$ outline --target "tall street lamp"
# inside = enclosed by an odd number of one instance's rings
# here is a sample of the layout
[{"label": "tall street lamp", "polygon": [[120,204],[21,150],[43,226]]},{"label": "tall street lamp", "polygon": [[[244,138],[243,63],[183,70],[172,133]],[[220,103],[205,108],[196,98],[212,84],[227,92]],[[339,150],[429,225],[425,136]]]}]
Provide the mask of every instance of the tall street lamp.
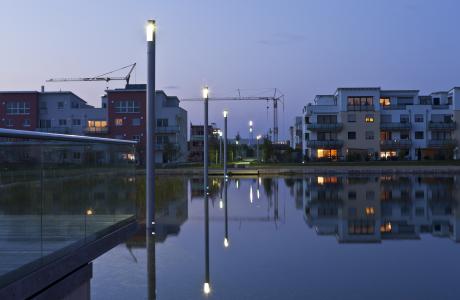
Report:
[{"label": "tall street lamp", "polygon": [[249,144],[251,147],[253,140],[253,122],[251,119],[249,122]]},{"label": "tall street lamp", "polygon": [[261,135],[257,135],[256,140],[257,138],[257,145],[256,149],[258,150],[256,150],[257,156],[257,161],[260,161],[259,154],[259,140],[260,140],[262,136]]},{"label": "tall street lamp", "polygon": [[223,112],[224,120],[224,178],[226,181],[228,176],[227,173],[227,132],[228,134],[227,127],[228,115],[228,111],[224,110]]},{"label": "tall street lamp", "polygon": [[204,198],[205,220],[205,281],[203,286],[203,290],[205,294],[209,294],[211,291],[210,287],[209,262],[209,214],[208,191],[208,156],[209,152],[208,141],[208,102],[209,90],[207,86],[205,86],[202,91],[204,100]]},{"label": "tall street lamp", "polygon": [[154,217],[155,207],[155,149],[156,143],[155,128],[156,124],[155,115],[155,42],[156,24],[154,20],[148,20],[146,27],[147,55],[147,92],[146,137],[147,142],[146,149],[146,164],[147,168],[146,173],[146,210],[147,208],[146,217],[146,227],[153,230],[155,223]]}]

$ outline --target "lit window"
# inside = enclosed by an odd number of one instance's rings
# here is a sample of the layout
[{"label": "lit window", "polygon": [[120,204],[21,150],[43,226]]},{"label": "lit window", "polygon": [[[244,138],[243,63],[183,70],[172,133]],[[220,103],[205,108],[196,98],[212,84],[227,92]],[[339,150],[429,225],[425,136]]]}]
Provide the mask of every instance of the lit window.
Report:
[{"label": "lit window", "polygon": [[317,157],[318,159],[327,158],[332,159],[336,159],[338,155],[337,149],[318,149],[317,152]]},{"label": "lit window", "polygon": [[366,123],[373,123],[374,121],[374,115],[366,115],[365,120]]},{"label": "lit window", "polygon": [[376,214],[375,213],[375,211],[374,207],[366,207],[365,210],[365,214],[369,216],[372,215]]},{"label": "lit window", "polygon": [[391,101],[390,98],[380,98],[380,105],[383,106],[387,106],[391,105]]},{"label": "lit window", "polygon": [[115,126],[122,126],[123,124],[123,119],[119,118],[118,118],[116,119],[115,120]]},{"label": "lit window", "polygon": [[385,222],[387,223],[382,224],[380,228],[380,231],[383,233],[387,232],[391,232],[392,230],[392,226],[390,222]]}]

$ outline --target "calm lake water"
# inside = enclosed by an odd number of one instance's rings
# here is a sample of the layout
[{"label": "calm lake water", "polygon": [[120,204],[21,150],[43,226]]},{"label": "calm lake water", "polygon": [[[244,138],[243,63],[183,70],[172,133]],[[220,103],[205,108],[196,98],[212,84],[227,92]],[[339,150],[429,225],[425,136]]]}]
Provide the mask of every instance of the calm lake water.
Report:
[{"label": "calm lake water", "polygon": [[[458,280],[460,273],[459,247],[460,235],[460,176],[431,176],[427,175],[399,176],[386,175],[338,176],[320,176],[231,179],[227,184],[227,199],[225,199],[225,186],[219,178],[210,178],[211,187],[209,203],[209,243],[205,242],[205,207],[202,194],[202,182],[201,178],[163,177],[158,192],[156,240],[146,240],[145,229],[124,244],[118,246],[95,261],[92,288],[92,299],[145,299],[156,290],[156,299],[460,299],[460,287]],[[210,293],[206,295],[202,288],[208,274]],[[147,259],[147,244],[151,253],[155,254],[156,259]]]}]

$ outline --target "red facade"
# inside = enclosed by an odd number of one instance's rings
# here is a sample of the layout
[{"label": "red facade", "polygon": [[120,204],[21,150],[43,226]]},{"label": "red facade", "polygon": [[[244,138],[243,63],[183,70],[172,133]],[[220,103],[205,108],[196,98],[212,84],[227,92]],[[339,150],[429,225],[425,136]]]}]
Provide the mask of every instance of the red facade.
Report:
[{"label": "red facade", "polygon": [[38,92],[0,92],[0,128],[4,128],[22,130],[35,130],[38,126],[39,111],[38,106]]},{"label": "red facade", "polygon": [[109,90],[107,93],[107,100],[109,136],[113,138],[139,141],[139,151],[142,159],[144,156],[145,147],[146,125],[145,121],[146,111],[146,90]]}]

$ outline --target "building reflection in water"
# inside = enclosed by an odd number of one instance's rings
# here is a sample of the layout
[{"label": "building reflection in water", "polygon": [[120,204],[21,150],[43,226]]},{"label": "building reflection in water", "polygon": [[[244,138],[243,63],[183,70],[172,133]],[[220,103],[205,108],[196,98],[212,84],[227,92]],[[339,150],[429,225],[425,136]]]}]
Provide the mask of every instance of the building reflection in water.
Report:
[{"label": "building reflection in water", "polygon": [[304,208],[306,223],[321,235],[335,235],[339,242],[378,242],[389,239],[420,239],[422,234],[429,234],[439,237],[447,237],[457,242],[460,241],[458,200],[458,176],[400,176],[385,175],[381,176],[326,176],[310,177],[306,181]]}]

